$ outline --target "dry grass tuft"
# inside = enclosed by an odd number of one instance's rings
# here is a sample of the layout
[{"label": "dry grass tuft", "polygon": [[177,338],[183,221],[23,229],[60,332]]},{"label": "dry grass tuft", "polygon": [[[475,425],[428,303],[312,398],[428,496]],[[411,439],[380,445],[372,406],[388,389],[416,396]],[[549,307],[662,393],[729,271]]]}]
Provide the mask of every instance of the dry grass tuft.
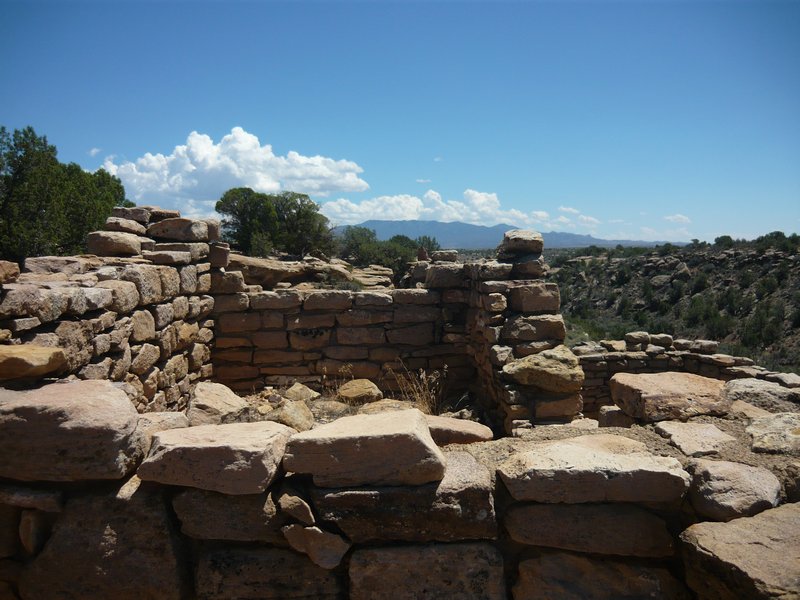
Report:
[{"label": "dry grass tuft", "polygon": [[403,372],[397,373],[390,369],[390,373],[398,383],[400,399],[413,403],[422,413],[437,415],[443,410],[446,390],[447,364],[441,371],[435,370],[427,373],[421,368],[415,373],[411,372],[403,364]]}]

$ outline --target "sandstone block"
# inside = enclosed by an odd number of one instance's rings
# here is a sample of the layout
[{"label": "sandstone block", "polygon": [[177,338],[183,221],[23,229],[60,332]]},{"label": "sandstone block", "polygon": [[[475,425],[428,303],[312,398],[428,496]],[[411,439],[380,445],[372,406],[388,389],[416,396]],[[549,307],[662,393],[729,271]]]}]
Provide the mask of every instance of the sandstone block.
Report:
[{"label": "sandstone block", "polygon": [[43,489],[36,489],[10,484],[0,484],[0,505],[6,505],[20,508],[29,509],[52,513],[56,513],[61,512],[63,505],[63,492]]},{"label": "sandstone block", "polygon": [[19,588],[22,598],[113,598],[121,600],[140,600],[144,598],[182,599],[188,587],[183,579],[181,547],[173,528],[160,491],[144,486],[135,476],[114,493],[77,494],[69,499],[44,549],[22,572]]},{"label": "sandstone block", "polygon": [[795,405],[800,404],[800,390],[784,387],[777,383],[751,378],[744,378],[730,381],[725,384],[723,392],[724,396],[732,402],[743,401],[760,408],[773,412],[793,412]]},{"label": "sandstone block", "polygon": [[142,438],[135,433],[138,416],[126,394],[108,381],[77,381],[68,383],[49,384],[38,389],[21,392],[0,389],[0,454],[5,458],[0,463],[0,476],[25,481],[74,481],[100,479],[120,479],[135,468],[142,455]]},{"label": "sandstone block", "polygon": [[548,267],[544,260],[544,257],[540,254],[530,254],[515,258],[512,270],[512,277],[519,278],[540,278],[545,276],[548,271]]},{"label": "sandstone block", "polygon": [[667,557],[673,554],[673,542],[663,520],[636,506],[623,504],[584,504],[576,505],[554,504],[530,504],[512,506],[506,515],[505,526],[512,539],[520,543],[595,554],[648,557]]},{"label": "sandstone block", "polygon": [[208,425],[160,432],[154,435],[150,453],[139,468],[138,474],[143,479],[170,485],[193,487],[234,495],[259,493],[264,491],[277,476],[287,441],[293,430],[281,424],[269,422],[256,422],[219,425]]},{"label": "sandstone block", "polygon": [[492,430],[484,425],[470,420],[431,415],[425,415],[431,435],[433,439],[438,446],[442,446],[452,444],[465,444],[493,440],[493,435]]},{"label": "sandstone block", "polygon": [[800,520],[800,504],[794,503],[767,510],[755,516],[736,519],[726,523],[703,522],[691,526],[682,533],[681,537],[687,584],[700,599],[723,598],[746,598],[755,600],[798,597],[800,593],[800,529],[797,525]]},{"label": "sandstone block", "polygon": [[627,345],[648,345],[651,339],[649,333],[645,331],[635,331],[626,333],[624,338]]},{"label": "sandstone block", "polygon": [[139,305],[155,304],[164,300],[162,289],[162,284],[159,267],[152,265],[130,265],[124,269],[120,275],[120,279],[135,283],[139,296]]},{"label": "sandstone block", "polygon": [[151,212],[149,208],[145,207],[122,207],[118,206],[112,208],[112,216],[118,218],[132,220],[141,224],[145,224],[149,223],[151,216]]},{"label": "sandstone block", "polygon": [[0,381],[7,380],[47,376],[61,372],[66,367],[67,361],[63,349],[56,347],[46,347],[29,344],[21,345],[0,345]]},{"label": "sandstone block", "polygon": [[700,459],[689,462],[688,469],[693,476],[689,496],[693,506],[700,515],[711,520],[724,521],[746,516],[751,516],[777,505],[780,499],[781,487],[780,481],[767,469],[733,462]]},{"label": "sandstone block", "polygon": [[438,263],[430,266],[426,272],[425,285],[426,289],[455,288],[465,287],[466,283],[466,279],[464,271],[464,265],[460,263]]},{"label": "sandstone block", "polygon": [[313,400],[320,397],[320,393],[313,390],[299,382],[295,382],[292,386],[283,393],[283,396],[288,399],[294,401],[306,401]]},{"label": "sandstone block", "polygon": [[666,568],[645,566],[614,560],[600,559],[563,552],[554,551],[541,553],[537,557],[524,559],[519,564],[519,576],[513,590],[514,600],[548,600],[552,599],[567,600],[611,600],[645,598],[664,600],[686,600],[690,598],[687,589]]},{"label": "sandstone block", "polygon": [[192,257],[190,252],[186,252],[163,250],[157,250],[155,251],[143,251],[142,254],[144,258],[156,265],[187,265],[191,263]]},{"label": "sandstone block", "polygon": [[337,399],[349,404],[363,404],[376,401],[383,398],[383,394],[379,388],[371,381],[367,379],[355,379],[342,384],[337,391]]},{"label": "sandstone block", "polygon": [[581,389],[584,379],[584,374],[577,357],[564,345],[512,361],[503,367],[503,373],[519,384],[534,386],[546,391],[561,393],[577,392]]},{"label": "sandstone block", "polygon": [[131,316],[132,331],[130,340],[134,342],[142,342],[154,339],[156,336],[155,325],[155,321],[151,313],[145,310],[142,310],[134,312]]},{"label": "sandstone block", "polygon": [[87,252],[100,256],[134,256],[141,254],[141,238],[135,234],[129,233],[106,231],[90,232],[87,237]]},{"label": "sandstone block", "polygon": [[520,255],[536,253],[537,254],[543,252],[543,237],[537,232],[527,230],[515,229],[505,233],[502,241],[498,248],[498,255]]},{"label": "sandstone block", "polygon": [[457,544],[435,544],[419,546],[356,549],[351,558],[349,567],[350,589],[350,599],[355,600],[415,600],[423,598],[469,598],[473,600],[494,600],[506,597],[502,555],[493,545],[482,543],[461,543]]},{"label": "sandstone block", "polygon": [[438,291],[419,288],[413,288],[409,289],[396,289],[391,291],[390,294],[395,304],[410,304],[423,305],[438,304],[440,300],[440,294]]},{"label": "sandstone block", "polygon": [[338,343],[346,345],[353,345],[357,346],[383,344],[386,340],[386,335],[383,327],[338,327],[336,334]]},{"label": "sandstone block", "polygon": [[283,532],[291,547],[295,550],[307,555],[317,565],[325,569],[332,569],[338,566],[351,546],[342,536],[322,530],[317,527],[305,527],[299,524],[292,524],[284,527]]},{"label": "sandstone block", "polygon": [[187,488],[176,495],[171,502],[181,525],[181,533],[195,539],[239,541],[248,542],[265,542],[282,545],[283,539],[281,528],[287,521],[286,516],[279,512],[271,494],[267,493],[240,495],[233,496],[200,489]]},{"label": "sandstone block", "polygon": [[198,600],[228,600],[232,599],[287,600],[297,598],[325,600],[338,600],[341,596],[341,585],[333,573],[316,565],[307,557],[287,549],[271,548],[246,549],[242,548],[226,549],[204,549],[200,555],[196,573],[196,592]]},{"label": "sandstone block", "polygon": [[302,295],[296,291],[284,291],[280,292],[268,291],[259,292],[250,295],[250,300],[251,308],[255,310],[279,310],[292,308],[296,308],[302,305],[303,299]]},{"label": "sandstone block", "polygon": [[18,264],[10,261],[0,260],[0,284],[12,283],[17,280],[20,274],[20,269]]},{"label": "sandstone block", "polygon": [[424,323],[416,325],[386,331],[386,338],[390,345],[409,345],[422,346],[434,343],[434,331],[433,324],[429,323]]},{"label": "sandstone block", "polygon": [[503,326],[501,336],[502,340],[519,341],[531,341],[564,340],[566,333],[562,315],[549,315],[527,316],[521,315],[507,319]]},{"label": "sandstone block", "polygon": [[544,313],[554,313],[558,311],[560,306],[560,295],[558,285],[556,284],[540,282],[537,281],[514,287],[510,289],[509,298],[511,309],[517,311],[529,314]]},{"label": "sandstone block", "polygon": [[695,423],[685,423],[673,421],[664,421],[657,424],[655,428],[656,432],[670,440],[670,444],[676,447],[687,456],[696,457],[707,455],[718,454],[721,447],[730,442],[734,442],[735,438],[723,432],[713,424]]},{"label": "sandstone block", "polygon": [[417,485],[443,479],[445,463],[444,457],[433,441],[423,414],[416,409],[394,413],[345,417],[321,427],[294,435],[288,443],[283,465],[287,471],[312,474],[315,485],[326,487],[368,485]]},{"label": "sandstone block", "polygon": [[168,218],[152,224],[147,228],[147,235],[153,238],[179,241],[194,242],[208,242],[208,224],[202,221],[198,221],[186,218],[176,217]]},{"label": "sandstone block", "polygon": [[334,290],[328,291],[315,291],[306,295],[303,305],[306,310],[343,310],[351,308],[353,301],[353,295],[350,291]]},{"label": "sandstone block", "polygon": [[[354,327],[370,325],[376,325],[393,321],[394,316],[392,310],[385,310],[365,309],[361,309],[353,309],[336,315],[336,322],[340,325],[346,327]],[[392,297],[386,296],[390,301]]]},{"label": "sandstone block", "polygon": [[470,455],[464,452],[447,452],[446,456],[447,464],[444,477],[440,482],[414,486],[394,487],[360,487],[356,489],[334,489],[312,488],[311,493],[312,502],[321,520],[334,522],[351,541],[357,544],[382,541],[397,541],[416,542],[494,539],[497,534],[490,473]]},{"label": "sandstone block", "polygon": [[[189,427],[189,422],[184,413],[180,412],[148,412],[140,415],[137,427],[139,431],[145,440],[144,447],[145,454],[149,451],[152,441],[152,437],[155,433],[166,430]],[[156,390],[152,390],[149,399],[151,399]]]},{"label": "sandstone block", "polygon": [[746,430],[752,437],[751,448],[757,452],[776,453],[781,454],[800,455],[800,413],[778,413],[767,416],[754,418]]},{"label": "sandstone block", "polygon": [[246,400],[238,396],[226,386],[218,383],[208,382],[200,382],[195,387],[190,398],[186,415],[191,426],[234,423],[247,420],[249,416],[249,405]]},{"label": "sandstone block", "polygon": [[[331,335],[331,330],[327,329],[312,329],[310,330],[303,330],[293,331],[289,333],[289,344],[291,348],[298,350],[313,350],[322,348],[328,345]],[[266,335],[266,333],[261,333],[260,335]]]},{"label": "sandstone block", "polygon": [[636,419],[647,422],[667,420],[685,420],[691,417],[704,414],[720,416],[727,414],[731,402],[722,395],[723,382],[688,373],[666,372],[649,374],[616,373],[611,379],[609,385],[613,401],[628,414]]},{"label": "sandstone block", "polygon": [[621,436],[598,434],[541,443],[528,452],[518,453],[500,465],[498,472],[509,491],[516,500],[549,503],[620,502],[675,502],[680,500],[689,487],[689,477],[676,459],[656,456],[647,451],[645,444]]},{"label": "sandstone block", "polygon": [[268,413],[264,418],[266,420],[281,423],[297,431],[306,431],[311,429],[314,424],[314,415],[303,400],[299,400],[295,401],[287,400],[278,407]]},{"label": "sandstone block", "polygon": [[112,294],[112,300],[109,308],[117,313],[126,314],[131,312],[139,303],[139,294],[135,283],[130,281],[112,280],[106,280],[98,283],[96,287],[110,290]]}]

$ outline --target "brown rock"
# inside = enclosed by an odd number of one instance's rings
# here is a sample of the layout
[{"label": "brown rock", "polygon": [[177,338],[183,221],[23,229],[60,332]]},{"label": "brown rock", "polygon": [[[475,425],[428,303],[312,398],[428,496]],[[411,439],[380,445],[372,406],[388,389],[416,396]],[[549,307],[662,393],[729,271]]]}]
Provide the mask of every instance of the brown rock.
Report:
[{"label": "brown rock", "polygon": [[417,600],[422,598],[488,600],[495,600],[506,597],[503,573],[503,557],[494,546],[484,543],[461,543],[457,544],[434,544],[419,546],[356,549],[351,558],[349,569],[351,600]]},{"label": "brown rock", "polygon": [[692,525],[681,534],[687,583],[700,599],[729,599],[746,598],[755,600],[779,598],[797,598],[800,594],[800,504],[794,503],[765,511],[755,516],[736,519],[726,523],[705,522]]},{"label": "brown rock", "polygon": [[376,401],[383,398],[383,394],[379,388],[371,381],[367,379],[355,379],[342,384],[337,391],[337,399],[349,404],[363,404]]},{"label": "brown rock", "polygon": [[61,348],[36,346],[31,344],[21,345],[0,345],[0,381],[33,377],[41,377],[61,372],[66,366],[67,362],[65,354]]},{"label": "brown rock", "polygon": [[131,233],[102,231],[89,233],[87,237],[87,249],[89,253],[101,256],[133,256],[141,254],[141,237]]},{"label": "brown rock", "polygon": [[21,596],[26,599],[43,598],[112,598],[121,600],[162,599],[182,599],[188,590],[183,577],[181,548],[159,490],[144,485],[135,477],[120,487],[119,492],[108,494],[79,494],[70,498],[41,554],[23,570],[19,586]]},{"label": "brown rock", "polygon": [[162,289],[162,282],[160,274],[159,267],[152,265],[130,265],[124,269],[120,275],[120,279],[135,283],[139,296],[139,305],[155,304],[164,300]]},{"label": "brown rock", "polygon": [[211,382],[200,382],[195,387],[190,398],[187,411],[187,417],[191,426],[207,425],[240,422],[248,420],[250,411],[248,402],[237,395],[225,385]]},{"label": "brown rock", "polygon": [[147,235],[152,238],[191,242],[207,242],[209,238],[208,235],[208,224],[202,221],[198,221],[186,218],[175,217],[165,219],[150,225],[147,229]]},{"label": "brown rock", "polygon": [[543,249],[543,237],[537,232],[529,230],[514,229],[506,232],[501,243],[498,248],[498,255],[516,255],[536,253],[541,253]]},{"label": "brown rock", "polygon": [[555,504],[514,505],[507,513],[505,526],[512,539],[520,543],[595,554],[647,557],[667,557],[673,555],[673,542],[663,520],[636,506],[624,504],[583,504],[577,505]]},{"label": "brown rock", "polygon": [[552,599],[567,600],[630,600],[648,598],[656,600],[686,600],[690,598],[687,589],[665,568],[632,564],[615,560],[598,559],[564,552],[553,551],[541,553],[535,557],[522,560],[519,566],[519,576],[513,590],[515,600],[548,600]]},{"label": "brown rock", "polygon": [[113,311],[124,314],[130,313],[139,303],[139,294],[135,283],[130,281],[110,280],[98,282],[96,287],[110,290],[112,293],[112,302],[109,307]]},{"label": "brown rock", "polygon": [[20,546],[20,541],[18,532],[20,522],[21,510],[17,507],[0,504],[0,559],[14,556],[18,553]]},{"label": "brown rock", "polygon": [[282,395],[286,398],[293,401],[309,401],[320,397],[321,394],[311,389],[299,382],[295,382],[292,386],[285,391]]},{"label": "brown rock", "polygon": [[189,427],[189,422],[184,413],[178,412],[150,412],[139,415],[138,426],[139,431],[145,439],[144,448],[145,455],[149,451],[152,441],[152,437],[155,433],[171,429],[175,429]]},{"label": "brown rock", "polygon": [[35,390],[16,392],[0,389],[0,454],[5,458],[0,463],[0,476],[23,481],[74,481],[100,479],[120,479],[135,468],[142,455],[142,438],[135,432],[138,416],[126,394],[108,381],[76,381],[68,383],[49,384]]},{"label": "brown rock", "polygon": [[433,439],[438,446],[442,446],[452,444],[464,444],[492,440],[493,434],[491,429],[482,424],[464,419],[459,419],[441,416],[429,415],[425,416],[431,435]]},{"label": "brown rock", "polygon": [[584,373],[576,356],[565,346],[559,346],[551,349],[510,362],[503,367],[503,373],[519,384],[535,386],[546,391],[561,393],[577,392],[581,389],[584,379]]},{"label": "brown rock", "polygon": [[797,404],[800,404],[800,390],[784,387],[777,383],[751,378],[731,380],[724,385],[723,395],[732,402],[743,401],[773,413],[780,412],[793,412]]},{"label": "brown rock", "polygon": [[53,513],[57,513],[62,510],[63,502],[63,493],[59,491],[36,489],[10,484],[0,484],[0,505],[6,505],[28,509],[33,509],[45,512]]},{"label": "brown rock", "polygon": [[560,295],[558,285],[556,284],[540,282],[536,281],[514,287],[509,291],[509,299],[512,310],[529,314],[544,313],[554,313],[558,311],[560,306]]},{"label": "brown rock", "polygon": [[433,323],[422,323],[424,324],[415,325],[408,327],[393,329],[386,332],[386,337],[389,343],[393,345],[409,345],[422,346],[432,344],[434,341]]},{"label": "brown rock", "polygon": [[688,373],[666,372],[649,374],[618,373],[611,378],[609,385],[614,402],[628,414],[636,419],[647,422],[667,420],[685,420],[694,416],[706,414],[720,416],[727,414],[731,402],[722,395],[723,382]]},{"label": "brown rock", "polygon": [[338,600],[341,596],[341,585],[333,573],[316,565],[304,555],[288,550],[273,548],[248,549],[242,548],[227,549],[205,549],[201,552],[196,572],[196,592],[198,600],[229,600],[233,598],[241,600],[287,600],[297,598],[325,600]]},{"label": "brown rock", "polygon": [[752,437],[751,447],[755,452],[760,452],[795,455],[800,455],[800,413],[778,413],[767,416],[754,418],[746,430]]},{"label": "brown rock", "polygon": [[501,339],[509,341],[531,341],[564,340],[566,333],[562,315],[545,315],[531,316],[519,315],[506,320],[501,333]]},{"label": "brown rock", "polygon": [[366,403],[358,408],[357,414],[364,415],[373,415],[381,413],[402,411],[417,408],[415,404],[409,401],[388,398],[372,402]]},{"label": "brown rock", "polygon": [[283,532],[291,547],[295,550],[309,556],[312,562],[325,569],[332,569],[338,566],[351,546],[342,536],[322,530],[317,527],[305,527],[299,524],[292,524],[283,527]]},{"label": "brown rock", "polygon": [[16,281],[20,274],[20,269],[18,264],[10,261],[0,260],[0,284],[12,283]]},{"label": "brown rock", "polygon": [[444,477],[440,482],[414,486],[380,487],[360,487],[356,489],[329,489],[315,488],[311,490],[311,499],[322,521],[334,522],[351,541],[357,544],[382,541],[412,541],[419,542],[494,539],[497,534],[490,472],[466,452],[447,452],[446,456],[447,464]]},{"label": "brown rock", "polygon": [[515,500],[552,503],[619,502],[675,502],[680,500],[689,487],[689,477],[676,459],[656,456],[647,451],[645,444],[621,436],[598,434],[541,443],[528,452],[517,453],[499,466],[498,473]]},{"label": "brown rock", "polygon": [[466,278],[464,272],[464,265],[460,263],[449,262],[432,264],[426,272],[425,285],[426,289],[455,288],[465,287],[466,283]]},{"label": "brown rock", "polygon": [[290,472],[311,474],[316,485],[327,487],[359,485],[416,485],[441,480],[444,474],[445,459],[431,438],[424,415],[416,409],[407,411],[346,417],[315,429],[294,435],[288,443],[284,460],[284,468]]},{"label": "brown rock", "polygon": [[310,430],[314,424],[314,415],[303,400],[299,400],[295,401],[287,400],[278,407],[267,414],[264,418],[266,420],[281,423],[299,432]]},{"label": "brown rock", "polygon": [[655,429],[657,433],[669,439],[670,443],[687,456],[697,457],[705,455],[719,454],[720,449],[726,444],[735,441],[734,437],[726,434],[712,424],[700,423],[685,423],[673,421],[662,421],[656,425]]},{"label": "brown rock", "polygon": [[145,310],[141,310],[133,313],[131,317],[132,332],[130,338],[132,342],[142,342],[154,339],[156,335],[155,326],[155,321],[151,313]]},{"label": "brown rock", "polygon": [[143,479],[170,485],[179,485],[210,490],[233,495],[260,493],[268,487],[278,474],[286,443],[293,430],[281,424],[268,422],[200,426],[160,432],[154,435],[150,453],[139,468],[138,474]]},{"label": "brown rock", "polygon": [[104,226],[106,231],[114,231],[142,235],[146,234],[146,227],[134,220],[117,217],[111,216],[113,217],[108,217]]},{"label": "brown rock", "polygon": [[312,266],[296,261],[283,261],[272,259],[248,257],[237,254],[230,254],[228,269],[241,271],[248,285],[260,285],[266,288],[273,288],[277,283],[285,281],[295,283],[305,280],[313,274],[314,270]]},{"label": "brown rock", "polygon": [[599,427],[614,427],[629,428],[636,422],[633,418],[625,413],[622,409],[614,405],[600,407],[598,417]]}]

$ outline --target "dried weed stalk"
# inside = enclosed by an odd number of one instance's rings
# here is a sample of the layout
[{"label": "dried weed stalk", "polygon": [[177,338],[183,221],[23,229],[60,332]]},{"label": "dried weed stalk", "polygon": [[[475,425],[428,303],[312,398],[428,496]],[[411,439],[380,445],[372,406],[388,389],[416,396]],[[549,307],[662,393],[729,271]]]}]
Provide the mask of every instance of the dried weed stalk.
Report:
[{"label": "dried weed stalk", "polygon": [[426,372],[421,368],[415,373],[409,371],[403,364],[403,372],[397,373],[390,369],[390,373],[396,380],[399,390],[400,399],[413,403],[422,413],[437,415],[443,410],[446,391],[447,365],[443,367],[441,371],[437,370]]}]

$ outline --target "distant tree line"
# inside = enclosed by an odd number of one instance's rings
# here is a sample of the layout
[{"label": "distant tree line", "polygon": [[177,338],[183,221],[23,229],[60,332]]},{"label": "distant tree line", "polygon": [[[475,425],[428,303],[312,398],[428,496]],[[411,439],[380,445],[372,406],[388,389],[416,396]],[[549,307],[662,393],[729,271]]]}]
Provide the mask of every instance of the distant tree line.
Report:
[{"label": "distant tree line", "polygon": [[0,127],[0,258],[20,262],[29,256],[76,254],[84,251],[86,235],[91,231],[101,229],[114,206],[127,204],[124,187],[119,179],[100,169],[92,173],[85,171],[76,163],[63,164],[58,160],[56,147],[29,127],[11,133],[4,127]]}]

